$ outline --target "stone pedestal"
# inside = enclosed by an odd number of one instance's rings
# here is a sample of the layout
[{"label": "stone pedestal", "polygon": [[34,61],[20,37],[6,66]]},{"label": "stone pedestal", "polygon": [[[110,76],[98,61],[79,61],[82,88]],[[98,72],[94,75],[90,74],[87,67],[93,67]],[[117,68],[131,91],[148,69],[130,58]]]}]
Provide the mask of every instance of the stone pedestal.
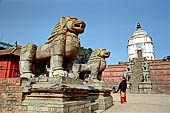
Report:
[{"label": "stone pedestal", "polygon": [[21,107],[24,111],[24,112],[35,113],[91,113],[97,110],[103,110],[103,111],[107,109],[113,105],[112,98],[110,94],[111,90],[110,88],[106,88],[106,84],[102,82],[89,84],[83,84],[83,81],[79,79],[75,79],[67,77],[57,76],[58,77],[54,77],[48,78],[49,77],[23,79],[22,84],[23,88],[23,99]]},{"label": "stone pedestal", "polygon": [[93,110],[97,108],[99,108],[97,109],[103,111],[111,107],[112,105],[113,107],[113,99],[111,95],[110,94],[112,90],[111,88],[108,88],[107,84],[103,81],[97,81],[95,82],[94,82],[90,84],[87,85],[91,88],[93,88],[89,91],[88,95],[90,96],[88,97],[94,105],[95,105],[97,106],[92,106],[92,108]]},{"label": "stone pedestal", "polygon": [[113,105],[113,100],[112,102],[113,99],[111,95],[109,94],[111,93],[106,94],[108,93],[106,92],[102,91],[104,92],[99,93],[98,97],[96,101],[99,105],[98,107],[100,107],[97,109],[102,110],[103,110],[103,111],[109,108]]},{"label": "stone pedestal", "polygon": [[151,94],[152,89],[152,85],[151,82],[139,82],[139,87],[138,85],[139,89],[139,93],[142,94]]},{"label": "stone pedestal", "polygon": [[[30,87],[23,87],[27,89],[22,91],[24,91],[24,96],[22,104],[22,108],[23,106],[25,107],[25,111],[31,113],[73,113],[91,113],[91,102],[87,99],[88,95],[88,90],[90,90],[91,89],[86,86],[84,86],[82,81],[81,80],[77,80],[70,78],[66,77],[62,77],[58,76],[58,77],[49,78],[43,77],[45,78],[29,78]],[[27,81],[23,81],[23,82],[23,86],[29,84],[24,84]]]},{"label": "stone pedestal", "polygon": [[22,101],[22,106],[26,106],[26,112],[31,113],[91,113],[91,102],[87,100],[83,99],[85,97],[77,96],[78,95],[73,96],[65,94],[55,94],[58,92],[48,93],[40,93],[36,92],[38,93],[32,93],[29,95],[25,95],[25,98],[23,102]]},{"label": "stone pedestal", "polygon": [[[150,94],[152,90],[152,83],[150,82],[138,82],[138,84],[136,92],[140,94]],[[127,93],[132,93],[131,84],[130,82],[127,82]]]},{"label": "stone pedestal", "polygon": [[126,92],[129,93],[131,92],[131,83],[129,82],[127,82],[127,87]]}]

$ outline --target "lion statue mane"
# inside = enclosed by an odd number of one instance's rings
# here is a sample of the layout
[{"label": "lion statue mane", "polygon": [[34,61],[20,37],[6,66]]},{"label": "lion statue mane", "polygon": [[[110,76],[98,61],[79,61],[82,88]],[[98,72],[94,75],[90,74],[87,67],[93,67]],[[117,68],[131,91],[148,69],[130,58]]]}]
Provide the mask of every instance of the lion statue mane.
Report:
[{"label": "lion statue mane", "polygon": [[102,77],[102,73],[106,67],[106,62],[105,58],[108,58],[110,56],[110,52],[104,48],[99,48],[95,50],[91,55],[88,62],[86,63],[88,64],[74,64],[73,67],[73,73],[78,73],[77,76],[78,74],[80,79],[85,79],[85,74],[91,74],[91,78],[94,80],[100,81]]},{"label": "lion statue mane", "polygon": [[[30,43],[23,46],[20,52],[20,69],[21,77],[31,77],[40,75],[46,72],[46,67],[49,66],[53,74],[53,76],[58,76],[56,75],[64,76],[72,70],[73,63],[76,56],[80,48],[80,40],[78,37],[79,34],[83,33],[86,25],[85,24],[82,20],[78,20],[76,17],[72,16],[67,16],[69,17],[62,17],[53,30],[48,40],[45,44],[38,46],[35,45]],[[32,66],[35,65],[35,70],[33,73]]]}]

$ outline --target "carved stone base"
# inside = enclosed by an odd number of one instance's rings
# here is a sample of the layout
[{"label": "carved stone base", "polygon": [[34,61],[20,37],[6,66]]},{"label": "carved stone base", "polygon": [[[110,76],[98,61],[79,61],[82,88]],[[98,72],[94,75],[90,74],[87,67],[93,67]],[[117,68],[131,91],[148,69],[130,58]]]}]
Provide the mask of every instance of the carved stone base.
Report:
[{"label": "carved stone base", "polygon": [[99,96],[97,100],[96,101],[99,105],[99,110],[103,110],[103,111],[109,108],[113,105],[113,101],[111,100],[113,100],[112,96],[108,95],[106,97],[105,93],[99,93]]},{"label": "carved stone base", "polygon": [[[152,91],[152,83],[150,82],[138,82],[138,86],[136,86],[136,92],[134,93],[144,94],[150,94]],[[129,82],[127,82],[127,93],[133,93],[135,92],[132,92],[131,85],[133,85]]]},{"label": "carved stone base", "polygon": [[46,92],[48,93],[34,93],[25,96],[25,100],[22,103],[23,106],[27,106],[26,112],[27,111],[29,113],[62,113],[91,113],[91,102],[87,100],[85,100],[81,97],[76,96],[74,97],[69,96],[71,95],[58,94],[54,93],[50,93]]},{"label": "carved stone base", "polygon": [[110,94],[111,90],[108,88],[101,87],[96,88],[92,85],[83,84],[83,80],[75,79],[67,77],[57,76],[59,77],[51,77],[53,78],[43,77],[35,78],[23,79],[22,83],[23,89],[24,87],[23,94],[23,99],[21,107],[25,112],[34,113],[91,113],[97,110],[103,110],[103,111],[107,109],[113,105],[112,98]]},{"label": "carved stone base", "polygon": [[[111,95],[110,94],[112,90],[112,89],[107,87],[107,84],[103,81],[94,81],[96,82],[91,82],[93,83],[87,85],[92,88],[94,88],[90,90],[88,94],[89,96],[88,98],[90,99],[92,103],[97,103],[98,105],[98,110],[104,111],[105,110],[111,107],[112,105],[113,107],[113,99]],[[92,109],[94,109],[93,106]]]},{"label": "carved stone base", "polygon": [[152,89],[152,85],[151,82],[139,82],[139,93],[142,94],[151,94]]},{"label": "carved stone base", "polygon": [[131,83],[129,82],[127,82],[127,87],[126,91],[127,93],[131,93]]}]

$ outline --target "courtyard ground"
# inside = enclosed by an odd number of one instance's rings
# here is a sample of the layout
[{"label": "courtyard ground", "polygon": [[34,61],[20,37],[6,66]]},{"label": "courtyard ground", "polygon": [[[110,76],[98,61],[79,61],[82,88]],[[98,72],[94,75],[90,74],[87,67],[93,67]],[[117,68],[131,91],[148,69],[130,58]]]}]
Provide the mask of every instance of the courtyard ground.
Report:
[{"label": "courtyard ground", "polygon": [[123,104],[120,103],[119,94],[120,93],[115,93],[117,94],[112,94],[113,98],[114,104],[112,107],[102,113],[170,113],[170,95],[160,94],[127,94],[127,103]]}]

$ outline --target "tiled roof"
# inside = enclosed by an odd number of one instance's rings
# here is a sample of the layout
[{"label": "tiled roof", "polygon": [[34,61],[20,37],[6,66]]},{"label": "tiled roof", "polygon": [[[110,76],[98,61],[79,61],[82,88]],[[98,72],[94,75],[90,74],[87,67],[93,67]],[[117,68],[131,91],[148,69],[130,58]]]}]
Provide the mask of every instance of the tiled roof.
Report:
[{"label": "tiled roof", "polygon": [[12,48],[8,49],[0,50],[0,55],[2,56],[3,55],[7,55],[11,54],[15,55],[20,56],[20,53],[21,47],[16,47],[18,48]]}]

